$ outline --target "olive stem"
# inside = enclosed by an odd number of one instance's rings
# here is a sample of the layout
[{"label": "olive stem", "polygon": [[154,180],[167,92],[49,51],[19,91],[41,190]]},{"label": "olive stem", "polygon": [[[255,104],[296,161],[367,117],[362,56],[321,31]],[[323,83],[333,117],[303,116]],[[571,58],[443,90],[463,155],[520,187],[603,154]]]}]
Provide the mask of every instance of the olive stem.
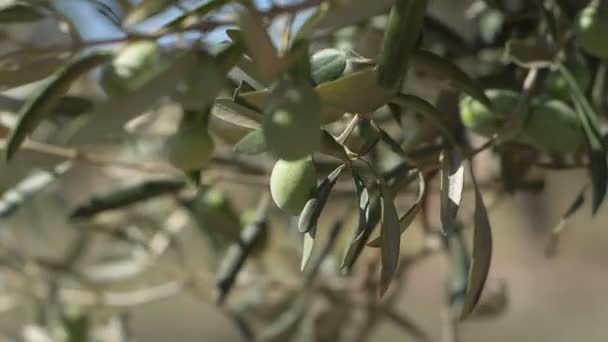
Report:
[{"label": "olive stem", "polygon": [[362,117],[358,114],[355,114],[355,115],[348,125],[336,140],[337,140],[337,142],[343,145],[344,143],[352,133]]}]

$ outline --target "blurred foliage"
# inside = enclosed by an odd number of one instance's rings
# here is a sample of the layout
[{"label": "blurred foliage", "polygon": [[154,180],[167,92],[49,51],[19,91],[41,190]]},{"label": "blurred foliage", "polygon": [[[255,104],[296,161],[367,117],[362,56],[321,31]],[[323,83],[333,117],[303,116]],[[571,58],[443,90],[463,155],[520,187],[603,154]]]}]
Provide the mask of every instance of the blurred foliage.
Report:
[{"label": "blurred foliage", "polygon": [[[3,154],[0,170],[0,292],[15,306],[25,306],[33,313],[18,339],[26,341],[132,341],[128,321],[129,309],[186,292],[211,303],[234,322],[245,339],[259,341],[367,341],[377,324],[390,321],[415,340],[432,341],[432,336],[414,318],[400,314],[394,306],[412,265],[439,253],[451,260],[445,286],[443,341],[458,341],[460,321],[499,317],[508,307],[508,283],[489,277],[493,258],[492,209],[485,199],[543,190],[543,173],[556,169],[587,169],[582,188],[548,238],[547,255],[554,255],[568,220],[589,197],[593,216],[602,209],[608,186],[607,121],[608,1],[470,1],[465,13],[453,13],[470,24],[470,30],[438,17],[433,9],[450,1],[402,0],[309,0],[264,4],[249,0],[169,1],[8,1],[0,3],[0,132]],[[46,210],[59,212],[60,222],[39,222],[30,228],[34,235],[59,237],[60,242],[29,248],[17,219],[40,197]],[[42,24],[54,27],[64,43],[41,44],[16,37],[14,32],[32,30]],[[414,222],[421,223],[423,240],[416,248],[402,248]],[[87,39],[88,25],[114,32],[106,39]],[[73,6],[89,6],[92,21],[75,20]],[[192,244],[200,255],[191,255]]]}]

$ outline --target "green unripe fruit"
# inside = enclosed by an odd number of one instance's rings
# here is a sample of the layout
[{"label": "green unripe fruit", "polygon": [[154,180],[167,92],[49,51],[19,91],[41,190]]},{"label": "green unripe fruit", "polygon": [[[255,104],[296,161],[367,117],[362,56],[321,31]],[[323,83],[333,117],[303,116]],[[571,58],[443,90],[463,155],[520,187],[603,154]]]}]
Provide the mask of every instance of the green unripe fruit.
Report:
[{"label": "green unripe fruit", "polygon": [[121,95],[127,93],[136,89],[149,80],[155,73],[154,71],[160,66],[160,49],[156,42],[150,41],[138,41],[129,44],[122,48],[112,62],[104,67],[101,72],[100,83],[105,92],[111,95]]},{"label": "green unripe fruit", "polygon": [[316,170],[310,156],[300,160],[294,161],[278,160],[273,168],[270,179],[270,188],[272,197],[277,206],[283,210],[293,215],[299,215],[304,206],[312,194],[316,187],[317,179]]},{"label": "green unripe fruit", "polygon": [[577,44],[590,54],[600,58],[608,58],[608,4],[603,1],[594,0],[585,8],[580,12],[575,21],[575,32]]},{"label": "green unripe fruit", "polygon": [[312,87],[290,81],[282,81],[275,90],[264,112],[264,118],[262,127],[265,141],[269,149],[277,158],[287,160],[299,160],[319,150],[321,142],[321,104],[318,96]]},{"label": "green unripe fruit", "polygon": [[[546,83],[547,89],[552,96],[564,99],[568,99],[570,95],[569,85],[559,71],[553,71],[547,76]],[[584,92],[591,84],[591,74],[586,64],[582,62],[570,66],[570,71],[576,79],[579,86]]]},{"label": "green unripe fruit", "polygon": [[494,89],[485,91],[493,106],[493,111],[485,105],[469,96],[462,97],[459,104],[460,115],[463,125],[469,129],[481,135],[488,137],[492,136],[502,125],[504,120],[515,107],[518,101],[518,97],[516,93],[509,90]]},{"label": "green unripe fruit", "polygon": [[565,153],[574,152],[581,146],[584,141],[583,131],[576,112],[565,103],[559,100],[549,100],[533,107],[524,129],[518,140],[522,142],[527,143],[541,150],[552,153]]},{"label": "green unripe fruit", "polygon": [[[565,103],[555,98],[544,102],[531,104],[529,114],[522,130],[514,140],[521,143],[530,145],[542,151],[552,153],[565,153],[574,152],[580,147],[584,140],[577,114]],[[464,126],[481,135],[489,137],[496,133],[502,126],[510,113],[517,105],[517,95],[511,91],[499,90],[491,90],[486,93],[494,105],[495,111],[489,109],[479,102],[467,96],[460,101],[460,114]]]},{"label": "green unripe fruit", "polygon": [[311,58],[311,74],[313,81],[317,84],[332,81],[342,76],[347,66],[347,56],[345,52],[338,49],[328,48],[317,51]]},{"label": "green unripe fruit", "polygon": [[167,139],[165,143],[165,152],[170,163],[177,168],[185,172],[189,172],[198,170],[206,166],[211,159],[215,148],[215,144],[212,138],[209,134],[206,127],[199,125],[190,125],[181,127],[178,131]]}]

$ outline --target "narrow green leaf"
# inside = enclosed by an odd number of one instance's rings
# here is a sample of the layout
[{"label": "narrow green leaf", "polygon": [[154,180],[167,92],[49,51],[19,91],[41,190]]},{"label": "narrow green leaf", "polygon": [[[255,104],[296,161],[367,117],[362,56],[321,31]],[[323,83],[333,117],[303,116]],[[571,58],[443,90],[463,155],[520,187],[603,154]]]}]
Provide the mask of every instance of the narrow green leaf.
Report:
[{"label": "narrow green leaf", "polygon": [[[423,198],[426,191],[426,183],[423,175],[421,172],[417,172],[418,180],[418,195],[416,199],[409,209],[399,218],[400,226],[400,233],[403,233],[413,222],[420,210]],[[376,248],[381,247],[382,242],[381,237],[374,239],[367,244],[370,247]]]},{"label": "narrow green leaf", "polygon": [[27,23],[40,20],[45,17],[43,13],[40,10],[26,2],[18,1],[12,2],[12,0],[9,4],[0,6],[0,23],[5,24]]},{"label": "narrow green leaf", "polygon": [[[377,77],[377,68],[367,68],[345,76],[333,81],[320,84],[316,88],[322,103],[322,122],[325,124],[330,123],[338,119],[346,112],[354,114],[361,114],[372,113],[387,103],[392,98],[392,92],[378,86],[376,81]],[[352,96],[355,94],[365,94],[365,96]]]},{"label": "narrow green leaf", "polygon": [[472,163],[469,163],[469,168],[473,185],[475,190],[474,228],[473,245],[471,265],[468,279],[468,283],[460,317],[462,319],[467,318],[473,311],[479,300],[488,276],[492,257],[492,238],[491,227],[485,205],[478,185],[473,173]]},{"label": "narrow green leaf", "polygon": [[446,116],[429,102],[417,96],[405,94],[400,94],[390,101],[404,107],[412,108],[429,120],[431,124],[435,125],[437,129],[441,132],[448,142],[455,146],[459,146],[458,141],[449,128],[448,124],[446,122]]},{"label": "narrow green leaf", "polygon": [[448,282],[448,289],[450,297],[450,305],[452,313],[456,316],[460,315],[466,295],[466,291],[468,282],[468,277],[470,270],[470,260],[467,249],[464,242],[460,225],[456,224],[447,230],[447,236],[446,238],[450,261],[450,274]]},{"label": "narrow green leaf", "polygon": [[489,108],[492,108],[492,104],[481,85],[470,77],[453,62],[445,58],[431,52],[423,50],[415,50],[411,56],[411,62],[415,68],[431,74],[439,78],[448,80],[451,84],[457,88],[483,104]]},{"label": "narrow green leaf", "polygon": [[42,120],[54,109],[63,95],[67,92],[74,81],[82,75],[99,65],[106,62],[111,58],[111,54],[104,52],[97,52],[87,55],[78,57],[60,71],[42,88],[33,97],[28,100],[19,112],[19,118],[16,126],[12,131],[6,143],[5,160],[10,160],[20,147],[26,137],[34,131]]},{"label": "narrow green leaf", "polygon": [[303,271],[308,263],[312,255],[316,233],[316,227],[304,233],[303,241],[302,256],[300,270]]},{"label": "narrow green leaf", "polygon": [[66,63],[65,58],[61,58],[57,56],[51,56],[53,57],[37,58],[30,60],[26,60],[13,64],[0,64],[0,89],[9,89],[40,80],[50,75]]},{"label": "narrow green leaf", "polygon": [[330,9],[329,6],[319,13],[319,14],[306,30],[302,30],[302,36],[321,36],[335,31],[340,28],[348,26],[368,20],[370,17],[380,15],[386,12],[393,4],[396,0],[379,0],[375,1],[361,0],[353,0],[340,3]]},{"label": "narrow green leaf", "polygon": [[95,196],[90,199],[85,203],[78,206],[71,212],[70,217],[71,219],[91,217],[104,211],[122,208],[160,196],[170,194],[174,194],[184,188],[186,184],[184,181],[172,179],[159,179],[157,180],[150,180],[122,188],[103,195]]},{"label": "narrow green leaf", "polygon": [[241,10],[238,14],[237,22],[241,30],[241,33],[246,44],[248,53],[256,65],[259,76],[263,82],[268,82],[274,79],[278,73],[286,67],[285,61],[277,56],[277,52],[258,14],[249,11]]},{"label": "narrow green leaf", "polygon": [[573,201],[562,216],[559,222],[553,229],[551,233],[550,239],[546,246],[545,251],[545,255],[550,256],[556,256],[558,247],[562,234],[570,218],[581,208],[585,201],[585,193],[589,185],[585,185],[580,191]]},{"label": "narrow green leaf", "polygon": [[378,60],[378,84],[385,88],[390,89],[397,90],[408,69],[410,56],[415,48],[422,30],[428,0],[397,0],[391,9],[384,37],[382,48]]},{"label": "narrow green leaf", "polygon": [[237,153],[249,155],[254,155],[262,153],[267,152],[267,147],[265,143],[263,132],[259,129],[253,131],[248,134],[237,143],[232,149]]},{"label": "narrow green leaf", "polygon": [[547,47],[542,45],[540,40],[530,42],[518,39],[512,39],[506,42],[505,57],[510,61],[524,68],[542,68],[551,66],[554,58],[554,52]]},{"label": "narrow green leaf", "polygon": [[357,194],[358,204],[358,223],[356,228],[353,232],[353,235],[351,241],[342,261],[341,268],[342,273],[345,274],[349,272],[361,253],[372,231],[376,224],[370,224],[369,217],[372,211],[371,207],[375,203],[376,208],[380,209],[380,202],[379,197],[370,200],[370,195],[365,183],[356,170],[357,169],[352,168],[352,175]]},{"label": "narrow green leaf", "polygon": [[264,116],[260,113],[237,103],[230,99],[219,98],[215,100],[215,105],[212,111],[212,114],[225,120],[241,126],[255,129],[259,128]]},{"label": "narrow green leaf", "polygon": [[315,191],[311,199],[308,200],[303,209],[299,217],[298,224],[298,228],[300,232],[305,233],[315,229],[318,220],[332,189],[340,175],[346,166],[344,163],[332,171],[320,184]]},{"label": "narrow green leaf", "polygon": [[441,190],[440,195],[441,219],[442,229],[445,234],[454,225],[461,201],[464,187],[464,171],[463,156],[457,152],[452,150],[447,149],[442,152],[440,157],[441,163],[441,182],[440,186]]},{"label": "narrow green leaf", "polygon": [[563,64],[559,64],[558,68],[568,85],[571,97],[577,110],[578,115],[583,127],[589,150],[591,179],[593,187],[592,208],[592,214],[595,215],[603,202],[605,198],[608,187],[608,157],[606,145],[602,137],[600,132],[597,114],[582,92],[576,80],[573,76]]},{"label": "narrow green leaf", "polygon": [[381,273],[380,278],[379,293],[381,297],[385,294],[389,287],[399,262],[400,254],[400,242],[401,234],[398,214],[394,202],[394,198],[389,189],[384,184],[380,184],[381,204],[381,210],[382,214],[381,219]]}]

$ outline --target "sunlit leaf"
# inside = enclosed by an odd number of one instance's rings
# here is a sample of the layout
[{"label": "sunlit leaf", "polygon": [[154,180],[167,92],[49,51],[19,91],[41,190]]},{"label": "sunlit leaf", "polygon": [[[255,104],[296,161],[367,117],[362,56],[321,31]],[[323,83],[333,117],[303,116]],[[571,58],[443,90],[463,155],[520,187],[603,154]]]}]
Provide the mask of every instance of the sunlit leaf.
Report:
[{"label": "sunlit leaf", "polygon": [[554,58],[554,53],[545,46],[541,45],[540,41],[530,42],[515,39],[511,39],[506,44],[505,55],[507,59],[521,67],[526,68],[539,68],[551,66]]},{"label": "sunlit leaf", "polygon": [[441,215],[441,220],[443,232],[447,233],[449,229],[453,226],[461,203],[464,186],[464,169],[463,158],[458,152],[445,149],[441,156],[441,191],[440,195]]},{"label": "sunlit leaf", "polygon": [[103,63],[107,62],[111,58],[111,54],[104,52],[98,52],[82,56],[77,58],[61,70],[42,88],[28,100],[19,112],[19,119],[16,126],[12,131],[7,141],[5,153],[5,159],[9,161],[17,151],[27,136],[33,132],[39,124],[55,107],[63,95],[67,92],[74,81],[87,72]]},{"label": "sunlit leaf", "polygon": [[264,138],[263,132],[259,129],[253,131],[248,134],[237,143],[233,148],[234,151],[241,154],[254,155],[266,152],[267,148]]},{"label": "sunlit leaf", "polygon": [[346,164],[342,164],[330,173],[321,183],[314,192],[313,195],[306,203],[300,214],[298,222],[298,228],[301,233],[306,233],[314,229],[316,226],[321,213],[326,203],[332,189],[344,168]]}]

